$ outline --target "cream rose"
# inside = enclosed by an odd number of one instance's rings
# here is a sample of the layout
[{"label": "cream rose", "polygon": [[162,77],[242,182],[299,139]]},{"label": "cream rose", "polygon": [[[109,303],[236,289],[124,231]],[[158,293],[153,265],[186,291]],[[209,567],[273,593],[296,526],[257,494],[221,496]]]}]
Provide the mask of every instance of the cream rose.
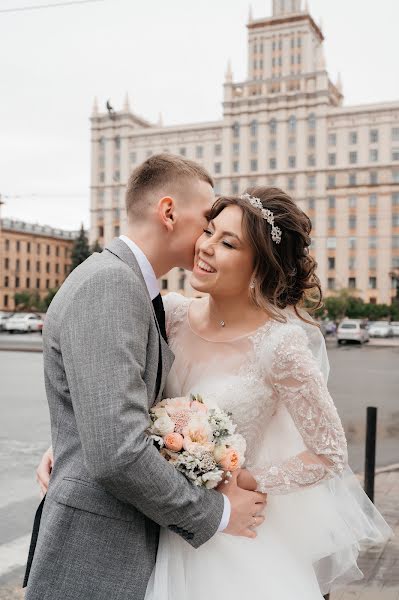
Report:
[{"label": "cream rose", "polygon": [[167,415],[163,415],[157,419],[154,423],[152,428],[154,433],[161,435],[162,437],[173,432],[175,427],[175,425],[171,418]]}]

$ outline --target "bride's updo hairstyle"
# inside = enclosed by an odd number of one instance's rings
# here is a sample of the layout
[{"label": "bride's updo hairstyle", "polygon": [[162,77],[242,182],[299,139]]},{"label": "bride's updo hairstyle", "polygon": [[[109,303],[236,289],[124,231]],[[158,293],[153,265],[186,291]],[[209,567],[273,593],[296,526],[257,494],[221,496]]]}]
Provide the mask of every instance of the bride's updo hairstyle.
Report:
[{"label": "bride's updo hairstyle", "polygon": [[255,304],[266,311],[271,317],[281,321],[285,319],[278,310],[292,306],[299,317],[298,308],[306,306],[306,310],[315,310],[322,305],[322,293],[319,279],[316,274],[317,263],[309,254],[311,223],[309,218],[282,189],[269,187],[252,187],[246,190],[246,194],[261,201],[263,208],[271,211],[274,217],[274,225],[281,230],[281,240],[278,244],[272,238],[272,225],[262,217],[261,208],[253,205],[244,197],[231,196],[218,198],[211,209],[209,219],[214,220],[227,206],[239,206],[243,213],[243,228],[246,236],[253,248],[255,256],[254,269],[254,286],[249,289]]}]

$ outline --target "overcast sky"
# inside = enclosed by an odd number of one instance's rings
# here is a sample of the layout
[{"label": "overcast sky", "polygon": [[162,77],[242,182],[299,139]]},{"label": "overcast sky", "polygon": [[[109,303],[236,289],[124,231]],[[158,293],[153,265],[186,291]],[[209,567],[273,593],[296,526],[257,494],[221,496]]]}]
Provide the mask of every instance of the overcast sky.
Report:
[{"label": "overcast sky", "polygon": [[[129,92],[133,110],[148,120],[157,120],[160,111],[166,124],[212,120],[221,118],[222,87],[227,61],[231,57],[235,81],[246,78],[246,28],[249,0],[106,0],[90,4],[14,13],[2,12],[6,9],[47,3],[55,4],[61,0],[0,0],[0,193],[8,197],[1,215],[72,229],[89,222],[89,117],[95,95],[102,107],[108,97],[117,110],[122,106],[125,93]],[[309,0],[310,10],[316,21],[322,20],[328,69],[334,81],[339,70],[342,76],[346,105],[399,99],[398,49],[399,0]],[[252,0],[254,19],[271,15],[271,0]]]}]

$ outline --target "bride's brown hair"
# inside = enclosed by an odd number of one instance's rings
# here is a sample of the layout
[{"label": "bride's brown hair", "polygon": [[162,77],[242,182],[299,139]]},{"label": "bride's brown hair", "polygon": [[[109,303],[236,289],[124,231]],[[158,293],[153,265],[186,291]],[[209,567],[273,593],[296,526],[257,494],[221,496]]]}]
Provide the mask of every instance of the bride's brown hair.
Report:
[{"label": "bride's brown hair", "polygon": [[281,229],[281,242],[278,244],[272,240],[271,225],[260,215],[260,209],[253,206],[245,198],[233,196],[222,196],[215,201],[208,218],[213,221],[227,206],[239,206],[243,213],[243,226],[246,236],[254,251],[254,279],[255,287],[250,290],[254,303],[266,311],[271,317],[281,321],[285,319],[278,310],[292,305],[299,318],[305,320],[297,310],[306,304],[306,309],[315,310],[322,306],[322,293],[319,279],[316,274],[317,262],[309,255],[310,235],[312,226],[309,218],[282,189],[269,187],[251,187],[245,191],[252,196],[260,199],[264,208],[273,212],[275,225]]}]

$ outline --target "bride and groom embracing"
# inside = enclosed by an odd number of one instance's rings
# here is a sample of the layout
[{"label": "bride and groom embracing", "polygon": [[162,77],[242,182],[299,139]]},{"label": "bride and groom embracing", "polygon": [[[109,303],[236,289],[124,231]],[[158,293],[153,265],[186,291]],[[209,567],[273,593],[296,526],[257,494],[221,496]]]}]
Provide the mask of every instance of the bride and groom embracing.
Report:
[{"label": "bride and groom embracing", "polygon": [[[335,586],[362,576],[355,562],[361,545],[385,541],[391,531],[361,489],[348,466],[345,433],[327,388],[328,364],[324,342],[318,326],[301,307],[309,297],[318,305],[321,295],[314,262],[309,253],[311,222],[288,195],[278,188],[256,187],[239,197],[214,198],[212,178],[202,167],[185,159],[164,154],[150,157],[131,174],[127,190],[128,235],[113,240],[101,254],[94,254],[70,274],[48,309],[43,335],[45,380],[51,420],[53,459],[50,451],[43,457],[39,473],[45,489],[47,472],[52,468],[37,538],[33,535],[28,567],[26,600],[129,600],[203,600],[204,596],[221,600],[241,600],[244,595],[276,600],[318,600]],[[214,491],[195,486],[163,458],[148,436],[149,410],[159,399],[187,396],[199,393],[210,405],[229,411],[247,445],[245,469],[238,470]],[[191,300],[174,293],[161,298],[157,280],[176,265],[192,271],[190,284],[204,296]]]}]

